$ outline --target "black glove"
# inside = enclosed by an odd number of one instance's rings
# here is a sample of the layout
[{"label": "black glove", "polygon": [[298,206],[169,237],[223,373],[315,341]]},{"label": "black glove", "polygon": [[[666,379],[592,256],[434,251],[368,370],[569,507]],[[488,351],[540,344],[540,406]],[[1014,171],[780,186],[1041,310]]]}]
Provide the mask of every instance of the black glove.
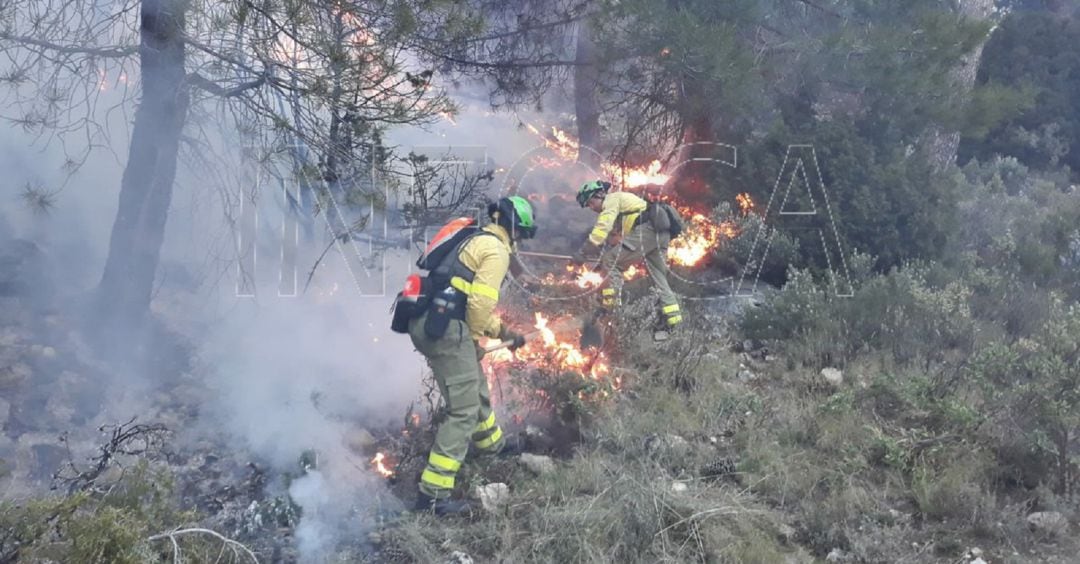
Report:
[{"label": "black glove", "polygon": [[508,348],[513,351],[525,345],[525,336],[510,329],[504,325],[501,329],[499,335],[499,339],[504,342],[512,341],[512,344]]},{"label": "black glove", "polygon": [[583,266],[586,262],[586,258],[583,249],[575,252],[569,261],[570,266],[575,268],[579,268]]}]

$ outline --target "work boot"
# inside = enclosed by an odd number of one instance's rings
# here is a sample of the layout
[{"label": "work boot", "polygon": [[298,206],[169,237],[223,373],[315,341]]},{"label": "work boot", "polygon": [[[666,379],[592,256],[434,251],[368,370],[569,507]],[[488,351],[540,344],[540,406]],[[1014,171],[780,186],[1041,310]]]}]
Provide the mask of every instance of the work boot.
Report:
[{"label": "work boot", "polygon": [[495,455],[500,458],[508,458],[518,456],[527,450],[527,443],[525,438],[518,434],[505,437],[501,450]]},{"label": "work boot", "polygon": [[497,452],[485,451],[479,451],[478,454],[482,456],[493,456],[499,458],[507,458],[517,456],[526,451],[526,439],[519,434],[507,435],[503,440],[501,449]]},{"label": "work boot", "polygon": [[432,512],[437,516],[457,515],[470,514],[472,510],[470,503],[464,500],[457,500],[446,498],[436,499],[420,491],[417,498],[414,510],[420,512]]}]

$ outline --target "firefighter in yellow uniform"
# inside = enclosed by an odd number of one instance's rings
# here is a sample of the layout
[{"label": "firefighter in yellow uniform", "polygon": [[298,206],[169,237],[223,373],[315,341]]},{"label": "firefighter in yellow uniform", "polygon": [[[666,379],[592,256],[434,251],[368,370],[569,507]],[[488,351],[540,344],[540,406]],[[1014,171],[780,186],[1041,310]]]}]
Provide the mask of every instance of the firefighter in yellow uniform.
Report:
[{"label": "firefighter in yellow uniform", "polygon": [[446,322],[444,334],[434,339],[424,327],[436,310],[433,302],[423,314],[409,323],[409,333],[415,347],[427,360],[447,407],[448,416],[439,426],[420,481],[416,510],[432,510],[439,515],[467,512],[472,509],[466,501],[450,499],[457,473],[466,457],[470,442],[483,454],[509,454],[520,452],[520,445],[507,443],[491,406],[488,385],[480,365],[483,352],[478,342],[482,336],[515,342],[511,349],[523,346],[524,338],[504,325],[494,310],[499,300],[499,290],[507,273],[514,241],[520,238],[530,238],[536,233],[531,205],[523,198],[514,196],[490,205],[488,211],[493,222],[459,244],[430,275],[436,298],[443,292],[453,295],[458,307]]},{"label": "firefighter in yellow uniform", "polygon": [[621,304],[621,295],[623,284],[622,271],[644,258],[652,282],[658,293],[663,326],[653,333],[656,340],[667,340],[670,331],[682,322],[682,314],[678,300],[668,281],[667,251],[670,240],[670,225],[664,209],[630,192],[609,192],[612,184],[598,180],[584,183],[575,198],[581,207],[587,207],[599,215],[586,243],[574,256],[573,263],[581,265],[590,257],[598,256],[606,277],[601,290],[601,302],[604,309],[610,311]]}]

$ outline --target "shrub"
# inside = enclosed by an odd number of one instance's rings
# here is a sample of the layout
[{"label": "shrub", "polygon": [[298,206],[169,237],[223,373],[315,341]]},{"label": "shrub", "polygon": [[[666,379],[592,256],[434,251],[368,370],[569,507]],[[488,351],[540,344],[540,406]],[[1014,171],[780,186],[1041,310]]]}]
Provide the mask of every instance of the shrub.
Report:
[{"label": "shrub", "polygon": [[776,297],[760,308],[749,310],[741,321],[741,329],[747,338],[776,342],[802,364],[817,367],[845,364],[864,351],[886,351],[901,365],[923,360],[927,363],[940,362],[953,350],[968,351],[973,346],[975,324],[969,307],[973,289],[963,280],[953,280],[938,286],[929,282],[928,266],[912,265],[863,282],[851,298],[837,296],[827,284],[815,280],[808,271],[794,271],[788,283]]},{"label": "shrub", "polygon": [[1020,339],[1013,343],[991,345],[980,351],[973,360],[971,369],[975,377],[985,385],[989,401],[998,419],[1002,443],[1008,444],[1008,434],[1020,430],[1033,450],[1048,454],[1054,461],[1054,487],[1060,493],[1069,493],[1075,489],[1077,482],[1075,444],[1080,432],[1080,309],[1074,304],[1067,305],[1059,297],[1053,301],[1049,318],[1034,339]]}]

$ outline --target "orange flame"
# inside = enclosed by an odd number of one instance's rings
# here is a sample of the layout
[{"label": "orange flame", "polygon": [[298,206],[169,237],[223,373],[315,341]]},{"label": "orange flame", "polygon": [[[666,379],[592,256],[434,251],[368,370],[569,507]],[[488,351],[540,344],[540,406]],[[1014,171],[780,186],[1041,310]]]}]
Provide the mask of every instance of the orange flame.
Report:
[{"label": "orange flame", "polygon": [[677,238],[672,240],[668,248],[667,258],[671,263],[684,266],[695,266],[700,264],[717,248],[724,239],[734,238],[738,232],[736,225],[730,222],[715,223],[704,214],[676,205],[682,216],[688,220],[683,233]]},{"label": "orange flame", "polygon": [[[383,452],[378,452],[371,461],[371,463],[380,475],[385,478],[389,478],[394,476],[393,464],[389,462],[389,460]],[[391,467],[387,467],[389,463]]]},{"label": "orange flame", "polygon": [[[544,134],[537,128],[531,124],[525,124],[529,131],[540,138],[544,142],[545,146],[552,150],[560,159],[571,162],[577,160],[579,149],[579,142],[566,132],[555,127],[551,127],[551,135]],[[541,166],[548,166],[553,163],[564,164],[557,160],[543,159],[539,162],[547,163]]]},{"label": "orange flame", "polygon": [[604,173],[622,184],[623,188],[634,188],[654,184],[664,185],[671,179],[670,175],[660,173],[663,164],[658,160],[654,160],[646,167],[624,167],[611,163],[604,163],[600,166]]},{"label": "orange flame", "polygon": [[736,196],[736,201],[743,215],[749,214],[753,209],[754,203],[751,197],[748,193],[741,193]]},{"label": "orange flame", "polygon": [[511,353],[507,348],[485,355],[484,362],[489,380],[493,378],[496,369],[516,363],[521,363],[543,367],[558,371],[570,371],[582,373],[584,377],[599,381],[610,372],[604,352],[587,353],[579,349],[577,341],[580,336],[580,328],[561,336],[552,326],[560,326],[571,319],[568,317],[559,319],[554,322],[538,311],[535,315],[535,327],[539,333],[538,338],[531,340],[524,346]]},{"label": "orange flame", "polygon": [[646,271],[636,265],[631,265],[623,272],[623,276],[624,280],[628,281],[636,279],[641,277],[646,274]]}]

